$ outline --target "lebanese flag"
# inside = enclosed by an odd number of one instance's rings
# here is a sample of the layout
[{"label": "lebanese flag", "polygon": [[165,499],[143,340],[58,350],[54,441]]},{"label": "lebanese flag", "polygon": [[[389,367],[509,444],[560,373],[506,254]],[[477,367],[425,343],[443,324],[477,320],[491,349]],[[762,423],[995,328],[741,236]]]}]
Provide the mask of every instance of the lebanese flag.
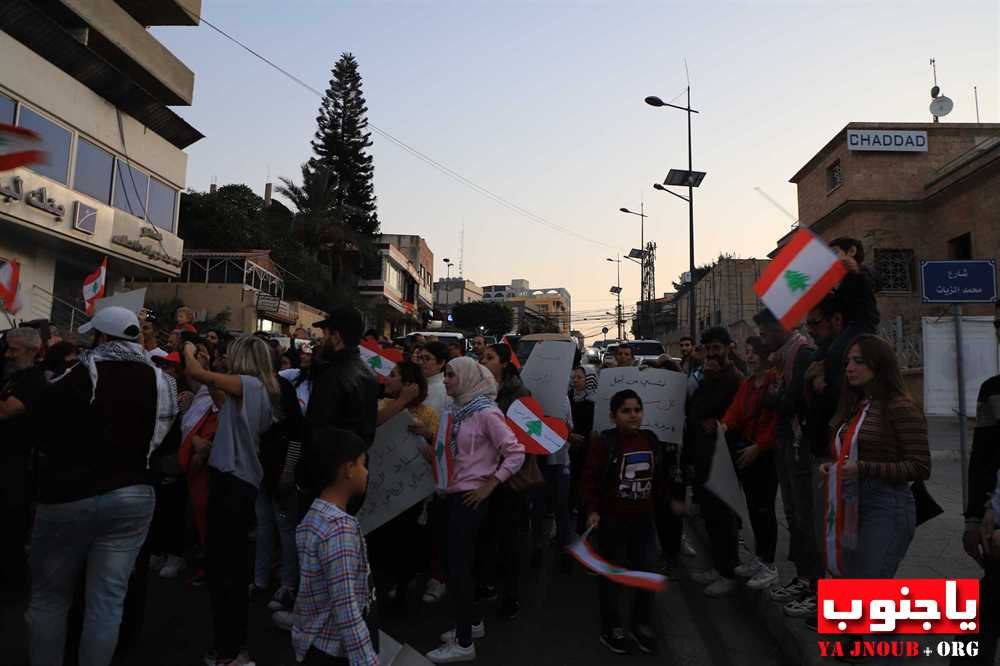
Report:
[{"label": "lebanese flag", "polygon": [[554,454],[564,447],[569,433],[567,425],[563,420],[545,416],[541,405],[536,399],[529,397],[524,397],[518,399],[511,404],[506,414],[507,422],[520,442],[524,445],[526,454],[545,455]]},{"label": "lebanese flag", "polygon": [[362,360],[379,376],[381,380],[388,377],[395,365],[403,360],[402,353],[395,349],[384,349],[377,342],[367,339],[361,341],[359,348]]},{"label": "lebanese flag", "polygon": [[451,445],[453,420],[453,414],[449,413],[440,419],[435,445],[434,456],[435,460],[433,468],[435,479],[435,490],[445,491],[453,475],[455,463]]},{"label": "lebanese flag", "polygon": [[766,268],[754,286],[755,292],[785,328],[791,330],[800,324],[811,310],[840,282],[847,272],[846,267],[823,241],[809,230],[801,228],[789,241],[779,254]]},{"label": "lebanese flag", "polygon": [[11,260],[0,265],[0,300],[2,300],[2,307],[11,314],[15,314],[20,311],[22,304],[21,299],[20,266],[16,260]]},{"label": "lebanese flag", "polygon": [[84,279],[82,291],[84,300],[86,305],[86,312],[87,316],[93,316],[96,301],[104,296],[107,268],[107,259],[105,257],[96,271],[88,276]]},{"label": "lebanese flag", "polygon": [[655,573],[621,568],[608,562],[595,552],[587,541],[590,529],[574,543],[566,547],[568,553],[576,559],[586,568],[615,582],[626,586],[640,588],[656,592],[664,590],[667,584],[667,579],[663,576]]},{"label": "lebanese flag", "polygon": [[31,164],[42,163],[46,162],[46,154],[42,149],[43,143],[39,135],[32,131],[22,128],[7,124],[0,124],[0,172]]},{"label": "lebanese flag", "polygon": [[517,356],[513,347],[507,337],[508,336],[504,336],[501,342],[507,346],[510,350],[511,354],[511,363],[519,370],[521,371],[522,365]]}]

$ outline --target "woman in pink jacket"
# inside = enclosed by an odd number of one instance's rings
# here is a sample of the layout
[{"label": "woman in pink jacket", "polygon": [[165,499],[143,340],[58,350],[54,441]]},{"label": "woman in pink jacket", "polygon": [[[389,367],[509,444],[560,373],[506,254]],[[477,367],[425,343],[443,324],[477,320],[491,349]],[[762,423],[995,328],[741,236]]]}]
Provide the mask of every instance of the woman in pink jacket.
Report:
[{"label": "woman in pink jacket", "polygon": [[456,627],[442,634],[443,645],[426,656],[434,663],[450,663],[474,660],[476,655],[473,639],[485,636],[485,625],[481,613],[474,603],[472,571],[478,530],[486,514],[486,500],[498,485],[506,481],[521,468],[524,458],[524,449],[506,423],[504,415],[495,404],[497,385],[490,371],[469,357],[451,359],[445,369],[444,380],[447,392],[454,402],[450,413],[441,420],[452,420],[450,444],[454,460],[446,491],[448,514],[448,535],[447,552],[449,587],[455,602]]}]

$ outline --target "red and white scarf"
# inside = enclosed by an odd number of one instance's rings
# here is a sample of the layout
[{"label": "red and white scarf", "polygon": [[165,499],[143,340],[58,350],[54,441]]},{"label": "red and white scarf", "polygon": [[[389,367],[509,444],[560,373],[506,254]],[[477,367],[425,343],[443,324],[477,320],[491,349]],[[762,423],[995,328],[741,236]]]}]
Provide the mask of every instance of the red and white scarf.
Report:
[{"label": "red and white scarf", "polygon": [[831,576],[840,577],[844,575],[844,552],[856,550],[858,545],[858,517],[859,491],[857,479],[843,479],[843,467],[846,462],[858,462],[858,438],[871,405],[869,401],[864,401],[850,420],[839,428],[833,440],[835,459],[826,477],[824,494],[825,500],[824,550],[827,570]]}]

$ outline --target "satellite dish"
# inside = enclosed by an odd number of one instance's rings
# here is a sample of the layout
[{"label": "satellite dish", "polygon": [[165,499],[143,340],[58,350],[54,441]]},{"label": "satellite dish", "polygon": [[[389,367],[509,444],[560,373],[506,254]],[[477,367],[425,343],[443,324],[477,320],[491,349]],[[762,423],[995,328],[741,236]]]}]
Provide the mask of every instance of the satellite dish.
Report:
[{"label": "satellite dish", "polygon": [[946,96],[942,95],[934,99],[931,103],[929,108],[932,115],[938,117],[942,117],[948,115],[953,109],[954,104],[952,100]]}]

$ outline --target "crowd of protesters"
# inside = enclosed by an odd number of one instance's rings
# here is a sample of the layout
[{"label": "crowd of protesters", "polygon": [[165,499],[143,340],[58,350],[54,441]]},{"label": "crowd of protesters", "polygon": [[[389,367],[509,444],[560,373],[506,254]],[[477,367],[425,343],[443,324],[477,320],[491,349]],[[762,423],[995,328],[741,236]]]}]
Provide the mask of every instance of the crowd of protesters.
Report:
[{"label": "crowd of protesters", "polygon": [[[925,419],[906,389],[892,347],[874,333],[879,318],[860,242],[834,241],[850,271],[841,286],[808,313],[803,332],[787,330],[765,309],[755,319],[759,335],[734,341],[726,328],[707,328],[697,340],[682,337],[680,362],[664,357],[651,365],[687,376],[686,426],[680,444],[663,442],[642,426],[644,405],[638,393],[621,390],[610,399],[611,429],[594,433],[598,369],[575,364],[566,386],[564,418],[571,433],[565,448],[549,456],[528,455],[503,416],[512,402],[528,395],[510,346],[474,337],[472,347],[416,336],[401,346],[364,329],[361,313],[343,306],[315,325],[318,340],[299,328],[285,350],[266,336],[196,330],[193,311],[182,307],[170,326],[117,307],[104,308],[78,332],[93,335],[93,344],[79,349],[48,328],[24,326],[7,331],[0,419],[2,472],[0,516],[5,523],[0,590],[7,601],[28,598],[27,622],[32,664],[61,665],[68,649],[86,666],[105,665],[140,637],[148,576],[185,577],[192,586],[207,586],[213,624],[204,636],[208,666],[252,664],[249,603],[264,594],[275,626],[288,630],[297,661],[308,664],[378,664],[378,615],[424,604],[449,603],[455,617],[427,658],[436,663],[473,661],[487,627],[482,602],[497,599],[500,618],[517,620],[521,566],[573,568],[569,556],[547,557],[548,545],[563,548],[585,533],[611,564],[677,576],[681,556],[694,554],[682,518],[696,505],[706,525],[709,569],[690,574],[710,599],[731,595],[741,586],[766,594],[790,616],[816,622],[816,583],[821,577],[892,578],[922,518],[930,460]],[[409,413],[420,456],[433,466],[436,441],[446,440],[453,466],[445,487],[365,536],[354,517],[367,495],[368,455],[379,426],[401,412]],[[601,644],[614,653],[657,651],[651,592],[635,593],[627,622],[620,616],[620,586],[600,577],[595,629]],[[973,452],[976,495],[991,491],[997,466],[984,440],[997,426],[995,381],[981,411]],[[994,515],[982,497],[970,501],[965,547],[994,574]],[[746,500],[749,526],[709,488],[714,458],[730,455]],[[358,353],[363,339],[403,355],[388,377],[379,377]],[[776,499],[780,491],[795,576],[779,581]],[[623,342],[606,368],[635,365],[629,345]],[[742,527],[752,534],[753,557],[740,561]],[[841,526],[835,534],[826,530],[833,511]]]}]

